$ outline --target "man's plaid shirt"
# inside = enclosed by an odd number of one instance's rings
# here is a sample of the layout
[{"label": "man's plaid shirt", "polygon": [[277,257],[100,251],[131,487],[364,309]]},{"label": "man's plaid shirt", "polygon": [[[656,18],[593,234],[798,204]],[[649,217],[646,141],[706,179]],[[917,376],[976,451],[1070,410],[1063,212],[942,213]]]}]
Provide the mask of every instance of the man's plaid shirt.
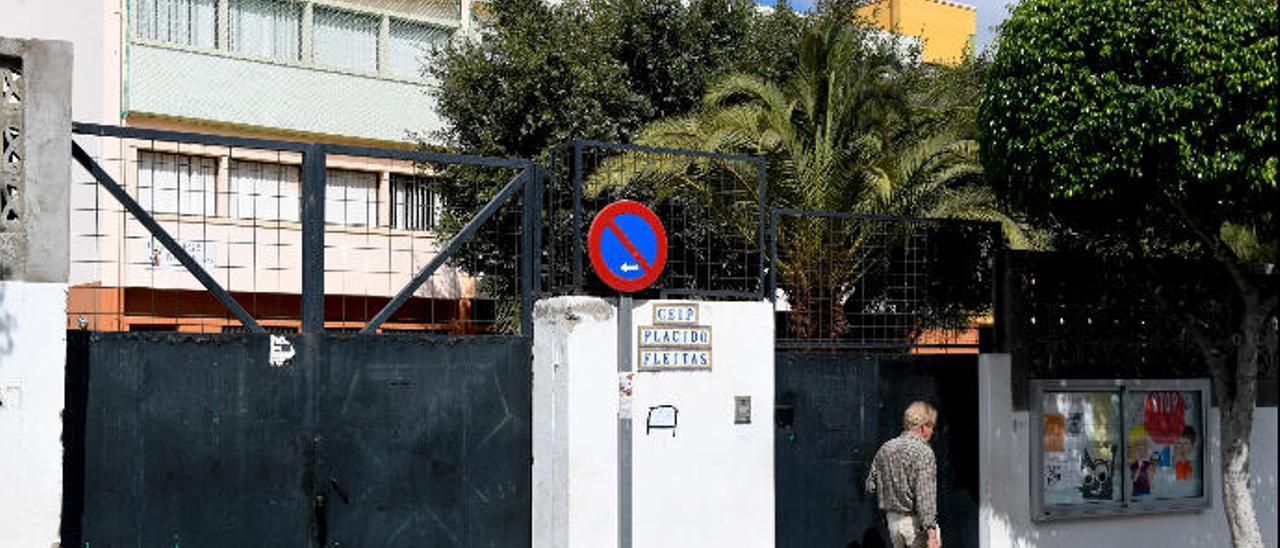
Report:
[{"label": "man's plaid shirt", "polygon": [[904,431],[900,436],[883,444],[876,454],[866,481],[866,488],[869,493],[878,495],[879,507],[882,511],[914,515],[918,520],[918,526],[923,530],[936,526],[936,469],[934,453],[928,444],[916,434]]}]

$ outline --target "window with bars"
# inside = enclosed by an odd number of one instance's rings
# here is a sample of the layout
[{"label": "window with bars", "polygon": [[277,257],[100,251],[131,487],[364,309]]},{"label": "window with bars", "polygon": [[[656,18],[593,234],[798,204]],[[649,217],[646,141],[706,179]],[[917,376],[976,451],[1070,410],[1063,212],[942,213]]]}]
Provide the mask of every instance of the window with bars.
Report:
[{"label": "window with bars", "polygon": [[232,160],[230,164],[229,195],[229,215],[234,218],[267,220],[300,221],[300,171],[299,166],[242,160]]},{"label": "window with bars", "polygon": [[378,218],[378,173],[368,172],[328,169],[326,173],[325,190],[325,212],[326,222],[330,224],[371,227],[376,226]]},{"label": "window with bars", "polygon": [[427,178],[418,176],[401,174],[391,174],[391,193],[390,223],[392,228],[407,230],[429,230],[435,227],[435,211],[434,196]]},{"label": "window with bars", "polygon": [[381,21],[378,16],[363,14],[317,6],[314,10],[313,35],[313,55],[315,64],[341,68],[374,72],[378,70],[378,38]]},{"label": "window with bars", "polygon": [[145,39],[197,47],[212,48],[216,46],[217,0],[137,0],[137,30],[138,36]]},{"label": "window with bars", "polygon": [[230,50],[247,55],[293,61],[300,60],[302,5],[291,1],[269,0],[232,0],[229,4],[228,39]]},{"label": "window with bars", "polygon": [[139,151],[137,166],[137,193],[139,204],[155,213],[174,213],[190,215],[215,215],[215,194],[217,167],[217,159],[180,154]]}]

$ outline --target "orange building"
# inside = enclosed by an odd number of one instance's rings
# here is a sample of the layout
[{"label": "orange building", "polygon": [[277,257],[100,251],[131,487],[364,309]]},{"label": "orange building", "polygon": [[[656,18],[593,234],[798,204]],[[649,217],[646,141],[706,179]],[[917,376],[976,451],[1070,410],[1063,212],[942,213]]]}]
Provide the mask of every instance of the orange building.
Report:
[{"label": "orange building", "polygon": [[921,57],[924,62],[950,65],[960,63],[965,57],[973,54],[976,42],[977,7],[948,0],[871,0],[858,8],[857,14],[871,22],[874,27],[901,35],[919,38],[922,43]]}]

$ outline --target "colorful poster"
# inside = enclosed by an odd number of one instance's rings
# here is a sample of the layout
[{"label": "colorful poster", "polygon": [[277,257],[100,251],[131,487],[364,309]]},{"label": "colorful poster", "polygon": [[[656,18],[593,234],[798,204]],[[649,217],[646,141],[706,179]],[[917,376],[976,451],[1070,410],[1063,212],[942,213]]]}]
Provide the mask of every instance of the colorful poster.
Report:
[{"label": "colorful poster", "polygon": [[1120,501],[1123,493],[1120,488],[1121,475],[1118,461],[1120,442],[1120,392],[1046,392],[1042,403],[1044,432],[1043,502],[1048,505],[1079,504]]},{"label": "colorful poster", "polygon": [[1125,464],[1129,473],[1129,484],[1125,487],[1133,501],[1198,497],[1203,495],[1203,475],[1204,453],[1200,393],[1196,391],[1133,391],[1126,394],[1124,416],[1129,429],[1126,435]]},{"label": "colorful poster", "polygon": [[1054,413],[1046,413],[1044,416],[1043,430],[1044,434],[1044,451],[1047,453],[1059,453],[1064,451],[1065,437],[1065,419],[1063,415]]}]

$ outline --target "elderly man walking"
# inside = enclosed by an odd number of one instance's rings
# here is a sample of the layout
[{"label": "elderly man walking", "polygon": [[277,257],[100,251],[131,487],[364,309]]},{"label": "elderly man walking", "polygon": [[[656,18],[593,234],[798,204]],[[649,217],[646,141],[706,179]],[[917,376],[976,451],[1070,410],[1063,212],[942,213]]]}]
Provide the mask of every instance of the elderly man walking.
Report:
[{"label": "elderly man walking", "polygon": [[875,455],[866,483],[867,492],[877,495],[879,507],[885,514],[894,548],[941,548],[941,539],[936,520],[936,467],[934,454],[928,443],[932,437],[938,414],[934,406],[922,401],[917,401],[910,404],[904,414],[904,433],[884,443]]}]

